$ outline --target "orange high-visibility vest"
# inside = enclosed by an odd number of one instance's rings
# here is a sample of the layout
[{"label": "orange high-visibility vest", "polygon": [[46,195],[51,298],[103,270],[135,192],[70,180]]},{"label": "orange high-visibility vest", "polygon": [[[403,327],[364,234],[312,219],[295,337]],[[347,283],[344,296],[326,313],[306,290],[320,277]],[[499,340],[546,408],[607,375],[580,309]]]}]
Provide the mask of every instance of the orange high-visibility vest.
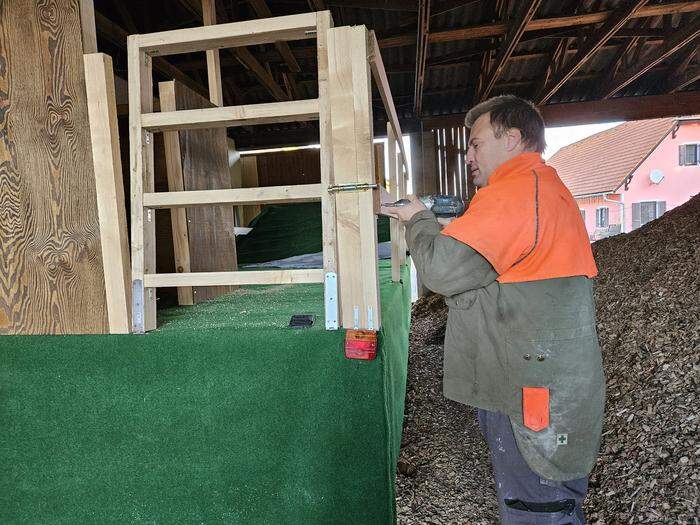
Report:
[{"label": "orange high-visibility vest", "polygon": [[576,276],[594,277],[597,273],[587,232],[575,200],[552,167],[546,165],[539,153],[523,153],[499,166],[492,174],[487,185],[476,193],[464,215],[451,223],[441,232],[472,247],[490,262],[499,275],[497,280],[502,283],[519,282]]}]

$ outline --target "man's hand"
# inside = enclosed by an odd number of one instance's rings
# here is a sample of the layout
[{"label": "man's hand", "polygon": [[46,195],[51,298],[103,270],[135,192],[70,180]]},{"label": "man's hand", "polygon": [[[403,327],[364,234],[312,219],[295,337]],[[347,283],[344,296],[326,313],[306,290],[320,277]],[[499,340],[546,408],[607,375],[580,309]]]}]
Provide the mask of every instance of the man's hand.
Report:
[{"label": "man's hand", "polygon": [[407,222],[417,213],[427,209],[427,208],[416,195],[409,195],[405,198],[411,201],[407,204],[398,206],[381,206],[380,213],[399,220],[403,222]]}]

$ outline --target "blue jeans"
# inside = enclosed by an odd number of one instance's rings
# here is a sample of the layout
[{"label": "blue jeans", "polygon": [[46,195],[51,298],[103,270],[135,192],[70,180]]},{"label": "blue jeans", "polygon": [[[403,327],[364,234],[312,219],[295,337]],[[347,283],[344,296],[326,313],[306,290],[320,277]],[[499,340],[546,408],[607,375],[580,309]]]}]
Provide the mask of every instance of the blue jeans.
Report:
[{"label": "blue jeans", "polygon": [[502,525],[585,525],[585,518],[581,506],[588,488],[588,477],[560,482],[544,479],[530,469],[518,450],[509,417],[503,414],[479,409],[478,414],[479,425],[490,449]]}]

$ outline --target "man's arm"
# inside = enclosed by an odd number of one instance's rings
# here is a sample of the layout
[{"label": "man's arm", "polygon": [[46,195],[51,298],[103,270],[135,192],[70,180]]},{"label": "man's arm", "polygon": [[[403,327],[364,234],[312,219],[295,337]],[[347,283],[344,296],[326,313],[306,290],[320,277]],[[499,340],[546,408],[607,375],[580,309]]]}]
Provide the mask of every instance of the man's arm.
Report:
[{"label": "man's arm", "polygon": [[466,291],[484,287],[497,279],[498,275],[491,265],[483,256],[467,245],[440,233],[440,227],[433,213],[426,209],[414,214],[406,224],[406,241],[421,281],[427,288],[435,292],[449,297]]}]

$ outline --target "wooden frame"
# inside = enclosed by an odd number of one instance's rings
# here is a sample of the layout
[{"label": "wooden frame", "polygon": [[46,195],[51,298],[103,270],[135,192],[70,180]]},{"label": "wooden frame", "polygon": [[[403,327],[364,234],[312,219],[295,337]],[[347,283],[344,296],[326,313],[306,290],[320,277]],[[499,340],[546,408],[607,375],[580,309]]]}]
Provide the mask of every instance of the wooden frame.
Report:
[{"label": "wooden frame", "polygon": [[[335,238],[335,222],[333,202],[327,191],[333,182],[330,139],[330,107],[327,99],[328,68],[326,41],[332,20],[328,11],[206,26],[147,34],[129,36],[127,45],[129,65],[129,113],[131,157],[132,251],[133,331],[142,333],[156,328],[156,307],[155,288],[163,286],[203,286],[308,282],[322,282],[324,274],[336,271]],[[155,208],[180,208],[184,206],[226,205],[278,202],[306,202],[319,199],[322,203],[324,267],[322,271],[288,272],[222,272],[186,273],[159,275],[155,273]],[[321,161],[321,184],[301,187],[247,188],[224,190],[154,193],[153,168],[153,132],[309,120],[318,118],[320,123]],[[152,57],[156,56],[218,49],[316,37],[319,63],[319,99],[180,111],[153,112],[152,101],[153,76]],[[204,22],[210,24],[215,21],[212,8]],[[215,84],[210,99],[218,100],[218,88]],[[212,54],[213,69],[214,85],[216,80],[216,60]]]}]

